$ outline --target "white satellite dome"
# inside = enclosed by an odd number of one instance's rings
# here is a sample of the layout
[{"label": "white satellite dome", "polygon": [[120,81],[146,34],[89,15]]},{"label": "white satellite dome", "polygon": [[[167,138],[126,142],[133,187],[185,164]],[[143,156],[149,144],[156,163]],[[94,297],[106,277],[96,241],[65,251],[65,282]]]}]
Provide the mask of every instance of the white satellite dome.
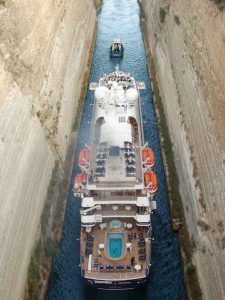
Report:
[{"label": "white satellite dome", "polygon": [[106,97],[109,92],[109,89],[108,88],[104,86],[102,86],[98,87],[95,91],[95,99],[98,101],[104,101]]},{"label": "white satellite dome", "polygon": [[136,89],[135,88],[131,88],[127,90],[126,93],[126,98],[128,102],[136,102],[138,98],[138,93]]}]

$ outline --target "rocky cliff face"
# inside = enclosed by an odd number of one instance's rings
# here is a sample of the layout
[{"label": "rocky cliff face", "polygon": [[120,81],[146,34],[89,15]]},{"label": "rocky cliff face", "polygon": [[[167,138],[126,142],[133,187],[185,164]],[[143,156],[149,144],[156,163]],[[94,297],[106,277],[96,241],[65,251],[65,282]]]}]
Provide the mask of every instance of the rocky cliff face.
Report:
[{"label": "rocky cliff face", "polygon": [[200,282],[205,299],[224,299],[225,295],[224,275],[225,271],[225,233],[224,229],[225,219],[225,134],[225,86],[224,82],[225,66],[225,11],[220,11],[212,1],[193,0],[189,1],[183,0],[141,0],[145,16],[148,30],[149,45],[157,68],[157,77],[168,121],[169,128],[174,147],[174,151],[180,183],[180,188],[190,235],[196,248],[194,254],[194,262],[197,267]]},{"label": "rocky cliff face", "polygon": [[96,14],[93,2],[88,0],[38,0],[25,0],[13,1],[0,1],[0,165],[0,218],[1,222],[0,231],[0,299],[21,299],[26,279],[30,255],[36,238],[42,210],[55,159],[64,161],[75,116],[84,76],[87,71],[87,62],[96,23]]}]

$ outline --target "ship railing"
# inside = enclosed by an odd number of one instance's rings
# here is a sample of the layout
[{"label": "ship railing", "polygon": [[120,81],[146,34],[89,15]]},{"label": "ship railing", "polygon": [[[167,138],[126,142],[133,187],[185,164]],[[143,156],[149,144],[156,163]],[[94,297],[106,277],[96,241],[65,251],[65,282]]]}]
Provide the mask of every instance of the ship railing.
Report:
[{"label": "ship railing", "polygon": [[101,213],[102,217],[106,217],[106,216],[110,217],[111,216],[126,217],[134,217],[136,214],[136,210],[124,211],[126,210],[115,210],[117,211],[109,210],[102,210]]},{"label": "ship railing", "polygon": [[145,269],[142,270],[138,272],[135,270],[117,270],[113,269],[109,270],[103,269],[105,270],[93,270],[90,272],[87,271],[89,270],[85,270],[85,277],[88,278],[94,279],[111,280],[116,280],[135,279],[142,278],[146,277],[145,273]]},{"label": "ship railing", "polygon": [[[142,146],[144,143],[144,134],[143,127],[142,110],[142,103],[141,101],[139,89],[138,90],[138,105],[139,103],[138,108],[138,115],[139,123],[138,121],[139,125],[138,129],[139,133],[138,136],[139,142],[138,140],[139,144],[139,150],[140,148],[139,154],[139,158],[142,165]],[[144,176],[143,169],[141,173],[142,179],[143,182],[144,180]]]},{"label": "ship railing", "polygon": [[[136,179],[135,177],[126,177],[129,178],[133,178],[132,181],[117,181],[119,182],[113,181],[106,181],[100,182],[102,181],[96,182],[95,183],[96,185],[100,187],[118,187],[122,186],[120,187],[127,187],[125,186],[129,187],[127,188],[132,187],[137,184]],[[104,178],[103,176],[102,178]]]},{"label": "ship railing", "polygon": [[116,201],[120,202],[127,201],[131,201],[136,203],[137,199],[137,196],[111,196],[106,194],[104,195],[99,195],[95,197],[94,195],[94,200],[97,201],[107,201],[108,199],[109,203],[111,201]]}]

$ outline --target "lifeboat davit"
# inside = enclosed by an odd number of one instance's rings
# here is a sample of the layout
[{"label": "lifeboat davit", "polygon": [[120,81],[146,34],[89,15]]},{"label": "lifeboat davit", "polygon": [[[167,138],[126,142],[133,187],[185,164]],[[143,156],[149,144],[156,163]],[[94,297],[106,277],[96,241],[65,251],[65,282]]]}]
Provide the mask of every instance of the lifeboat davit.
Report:
[{"label": "lifeboat davit", "polygon": [[74,191],[78,191],[80,188],[81,187],[85,185],[86,185],[87,181],[87,174],[80,173],[76,175],[74,182]]},{"label": "lifeboat davit", "polygon": [[145,164],[146,165],[150,167],[151,169],[154,166],[155,162],[154,152],[153,152],[151,148],[144,148],[142,151],[142,159]]},{"label": "lifeboat davit", "polygon": [[90,154],[90,150],[86,148],[85,148],[81,150],[79,154],[78,161],[78,165],[80,168],[87,167],[89,163]]},{"label": "lifeboat davit", "polygon": [[151,195],[155,194],[158,189],[158,185],[157,176],[152,170],[150,171],[145,173],[144,175],[145,185],[148,191]]}]

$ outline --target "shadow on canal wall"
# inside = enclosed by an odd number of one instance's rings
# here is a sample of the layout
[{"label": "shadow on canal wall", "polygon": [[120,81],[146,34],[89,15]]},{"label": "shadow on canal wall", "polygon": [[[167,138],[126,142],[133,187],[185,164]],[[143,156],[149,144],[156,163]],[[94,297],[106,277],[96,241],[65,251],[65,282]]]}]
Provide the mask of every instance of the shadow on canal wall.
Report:
[{"label": "shadow on canal wall", "polygon": [[82,85],[71,135],[65,162],[56,160],[54,168],[52,172],[51,180],[48,187],[48,192],[46,197],[45,204],[41,217],[41,225],[39,231],[38,237],[29,265],[26,291],[24,299],[44,299],[47,288],[50,273],[52,264],[52,259],[57,253],[59,249],[59,243],[61,238],[67,198],[74,162],[74,152],[77,146],[77,138],[79,133],[80,123],[87,91],[92,60],[97,34],[97,22],[93,31],[93,36],[87,62],[86,70],[83,76]]}]

